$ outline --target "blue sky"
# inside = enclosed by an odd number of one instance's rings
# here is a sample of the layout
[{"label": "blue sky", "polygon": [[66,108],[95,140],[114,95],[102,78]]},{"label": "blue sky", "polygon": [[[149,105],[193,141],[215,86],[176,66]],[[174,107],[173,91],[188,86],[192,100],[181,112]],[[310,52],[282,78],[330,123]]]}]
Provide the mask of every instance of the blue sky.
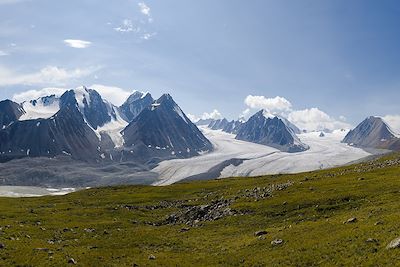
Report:
[{"label": "blue sky", "polygon": [[52,87],[59,88],[72,88],[82,85],[100,85],[114,103],[125,97],[124,91],[140,90],[149,91],[156,97],[169,91],[185,112],[201,117],[204,112],[220,114],[234,120],[248,108],[247,116],[262,107],[287,116],[298,123],[317,123],[321,120],[333,127],[357,123],[369,115],[391,116],[393,127],[400,129],[400,1],[316,0],[291,1],[287,0],[267,1],[207,0],[199,1],[177,0],[162,1],[106,0],[75,0],[61,1],[39,0],[0,0],[0,98],[10,98],[25,91]]}]

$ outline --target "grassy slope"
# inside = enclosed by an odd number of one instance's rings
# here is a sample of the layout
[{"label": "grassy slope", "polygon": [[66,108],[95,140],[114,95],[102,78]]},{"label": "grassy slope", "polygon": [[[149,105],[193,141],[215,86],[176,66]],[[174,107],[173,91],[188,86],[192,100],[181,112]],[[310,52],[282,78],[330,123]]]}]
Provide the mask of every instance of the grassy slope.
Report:
[{"label": "grassy slope", "polygon": [[[66,266],[68,258],[72,257],[82,266],[132,266],[133,262],[141,266],[186,266],[190,265],[209,266],[217,265],[236,266],[330,266],[334,265],[353,266],[380,266],[400,261],[400,249],[387,250],[386,245],[393,239],[400,236],[400,165],[375,168],[379,163],[392,158],[400,158],[398,154],[379,160],[372,171],[367,171],[368,164],[358,165],[322,171],[292,175],[280,175],[251,178],[239,178],[185,183],[164,187],[134,186],[93,189],[64,196],[18,199],[0,198],[0,225],[3,229],[0,235],[0,242],[6,245],[6,249],[0,249],[0,266],[20,265],[25,266]],[[259,200],[241,197],[232,204],[233,209],[249,212],[244,215],[226,217],[215,221],[202,223],[186,232],[179,232],[183,225],[172,225],[154,226],[145,222],[159,222],[178,208],[128,210],[119,206],[126,204],[140,206],[155,205],[162,200],[191,200],[190,204],[204,204],[215,198],[233,198],[238,195],[238,190],[251,189],[289,181],[295,184],[284,190],[274,192],[273,197]],[[256,230],[268,230],[264,240],[254,236]],[[278,238],[284,240],[283,245],[271,246],[271,241]],[[351,224],[342,223],[353,216],[359,220]],[[378,239],[377,243],[365,242],[369,238]],[[85,228],[97,229],[92,233],[85,232]],[[156,260],[148,260],[150,254],[156,255]],[[74,230],[64,232],[64,227]],[[45,248],[51,251],[40,250],[36,248]],[[53,245],[47,240],[55,240]]]}]

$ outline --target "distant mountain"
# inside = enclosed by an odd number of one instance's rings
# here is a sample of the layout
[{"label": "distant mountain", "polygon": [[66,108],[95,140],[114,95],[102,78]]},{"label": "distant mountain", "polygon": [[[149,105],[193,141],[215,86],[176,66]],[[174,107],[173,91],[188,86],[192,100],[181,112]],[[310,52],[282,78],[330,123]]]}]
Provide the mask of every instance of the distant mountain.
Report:
[{"label": "distant mountain", "polygon": [[50,118],[42,119],[43,118],[28,120],[16,121],[9,126],[0,131],[0,161],[3,162],[14,158],[31,157],[53,157],[57,155],[69,155],[76,159],[91,161],[100,159],[99,140],[95,133],[85,122],[82,114],[78,108],[78,101],[71,101],[73,92],[67,90],[60,99],[62,104],[60,110]]},{"label": "distant mountain", "polygon": [[342,142],[359,147],[363,147],[380,148],[396,150],[399,146],[399,140],[390,128],[382,119],[378,117],[370,116],[363,121],[354,129],[349,132],[345,137]]},{"label": "distant mountain", "polygon": [[211,120],[207,127],[213,130],[221,130],[228,133],[236,134],[240,128],[243,124],[243,121],[241,120],[235,120],[229,121],[226,118],[215,120]]},{"label": "distant mountain", "polygon": [[21,105],[10,100],[5,100],[0,102],[0,129],[3,129],[7,126],[13,122],[17,121],[24,113],[24,111]]},{"label": "distant mountain", "polygon": [[195,124],[198,126],[207,126],[211,123],[215,121],[214,119],[202,119],[198,120]]},{"label": "distant mountain", "polygon": [[293,130],[288,127],[283,120],[277,117],[269,117],[264,109],[255,114],[245,123],[243,125],[238,132],[236,139],[241,140],[252,142],[269,146],[273,147],[285,152],[300,152],[309,149],[309,146],[301,142],[298,137],[294,134]]},{"label": "distant mountain", "polygon": [[137,91],[136,91],[128,97],[128,98],[120,107],[121,114],[125,120],[129,122],[133,120],[142,110],[150,106],[154,100],[151,95],[150,93],[145,93]]},{"label": "distant mountain", "polygon": [[228,122],[222,130],[225,132],[235,134],[237,134],[240,129],[243,125],[244,123],[242,121],[238,120],[237,121],[233,120],[229,122]]},{"label": "distant mountain", "polygon": [[182,158],[198,155],[203,152],[212,150],[212,145],[208,140],[199,130],[187,117],[169,94],[165,94],[157,100],[153,102],[151,106],[144,109],[122,132],[125,143],[125,148],[132,151],[132,154],[145,155],[145,158],[157,157],[164,158],[171,158],[175,157]]},{"label": "distant mountain", "polygon": [[221,119],[218,119],[211,122],[210,123],[207,127],[213,130],[221,130],[225,128],[229,123],[229,121],[225,118]]},{"label": "distant mountain", "polygon": [[[60,97],[52,95],[24,102],[20,104],[7,100],[0,102],[0,162],[27,157],[46,157],[50,158],[62,155],[68,156],[74,159],[91,162],[96,161],[140,161],[145,163],[150,160],[158,161],[169,158],[182,158],[194,156],[200,153],[212,150],[212,145],[188,118],[174,101],[171,96],[167,94],[154,101],[150,94],[137,92],[133,93],[121,107],[117,107],[102,98],[96,90],[83,87],[68,90]],[[132,121],[127,123],[131,117]]]}]

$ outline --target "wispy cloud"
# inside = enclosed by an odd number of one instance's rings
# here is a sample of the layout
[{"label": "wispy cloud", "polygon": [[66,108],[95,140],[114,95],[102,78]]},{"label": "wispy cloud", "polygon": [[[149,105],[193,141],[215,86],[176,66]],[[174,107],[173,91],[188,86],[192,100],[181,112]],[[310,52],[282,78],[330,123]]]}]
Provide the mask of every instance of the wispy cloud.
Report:
[{"label": "wispy cloud", "polygon": [[151,11],[150,7],[143,2],[139,2],[141,3],[138,3],[139,8],[141,13],[148,17],[148,22],[152,23],[153,19],[150,12]]},{"label": "wispy cloud", "polygon": [[0,56],[5,56],[9,55],[7,52],[0,50]]},{"label": "wispy cloud", "polygon": [[144,33],[141,37],[141,39],[148,40],[152,39],[157,33],[155,32],[151,33]]},{"label": "wispy cloud", "polygon": [[80,48],[80,49],[89,47],[92,43],[93,42],[83,40],[75,39],[65,39],[64,42],[67,46],[74,48]]},{"label": "wispy cloud", "polygon": [[138,32],[140,31],[140,27],[134,26],[133,21],[129,19],[125,19],[121,22],[123,23],[119,26],[114,28],[115,31],[120,32]]},{"label": "wispy cloud", "polygon": [[55,66],[47,66],[35,72],[27,73],[22,74],[10,69],[0,65],[0,86],[15,85],[40,85],[63,86],[68,82],[72,82],[77,79],[88,76],[99,70],[102,67],[92,67],[82,68],[68,69],[62,68]]}]

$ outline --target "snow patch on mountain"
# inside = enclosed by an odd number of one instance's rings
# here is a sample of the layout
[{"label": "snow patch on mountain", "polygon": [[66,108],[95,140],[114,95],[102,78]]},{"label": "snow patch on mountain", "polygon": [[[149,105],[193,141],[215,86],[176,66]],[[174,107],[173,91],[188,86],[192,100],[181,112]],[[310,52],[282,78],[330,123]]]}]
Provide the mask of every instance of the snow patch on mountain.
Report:
[{"label": "snow patch on mountain", "polygon": [[98,136],[102,133],[106,133],[111,139],[116,147],[122,147],[124,144],[124,140],[121,132],[128,124],[129,123],[124,120],[123,120],[118,110],[114,108],[115,114],[115,119],[112,115],[111,117],[111,121],[98,128],[97,128],[96,132]]},{"label": "snow patch on mountain", "polygon": [[22,103],[22,107],[24,111],[24,114],[18,119],[21,120],[29,120],[42,118],[45,119],[49,118],[59,111],[60,107],[59,106],[59,98],[54,96],[47,96],[49,97],[44,97]]}]

